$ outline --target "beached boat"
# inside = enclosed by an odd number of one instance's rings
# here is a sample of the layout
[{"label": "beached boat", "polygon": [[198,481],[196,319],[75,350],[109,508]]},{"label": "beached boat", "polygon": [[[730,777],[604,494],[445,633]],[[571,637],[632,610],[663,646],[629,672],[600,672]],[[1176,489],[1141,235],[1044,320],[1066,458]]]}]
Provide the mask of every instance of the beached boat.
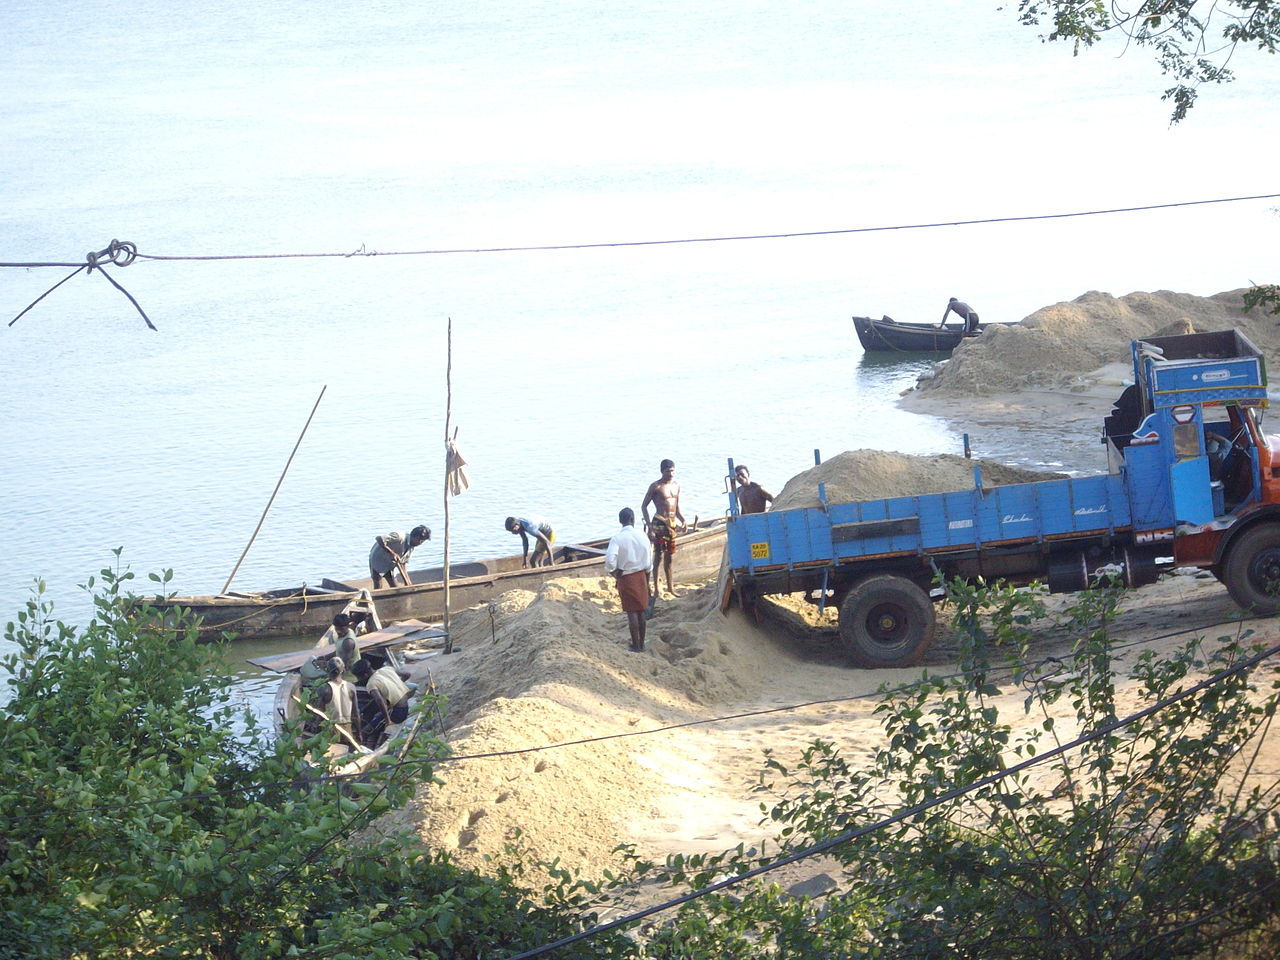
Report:
[{"label": "beached boat", "polygon": [[[940,327],[936,324],[897,322],[886,316],[878,320],[872,318],[854,316],[852,320],[859,340],[866,351],[945,352],[953,349],[966,337],[963,324]],[[987,325],[979,323],[979,332]]]},{"label": "beached boat", "polygon": [[[300,727],[310,734],[316,732],[328,722],[323,716],[312,716],[316,709],[307,707],[307,692],[304,688],[303,666],[313,661],[322,662],[334,654],[334,646],[326,644],[288,653],[248,659],[251,664],[283,675],[274,702],[273,719],[277,737],[304,721]],[[420,712],[412,709],[405,723],[389,725],[377,744],[345,744],[340,737],[329,748],[326,768],[321,772],[334,776],[357,776],[370,772],[385,756],[397,756],[415,737],[420,720]],[[401,670],[404,666],[396,649],[408,642],[444,638],[443,631],[419,621],[407,621],[358,636],[357,643],[361,656],[371,662],[375,669],[385,665]],[[362,706],[369,693],[357,687],[357,696]]]},{"label": "beached boat", "polygon": [[[444,614],[443,567],[409,570],[410,584],[373,590],[370,578],[340,580],[322,579],[319,584],[255,592],[234,592],[202,596],[172,596],[147,600],[154,606],[165,611],[188,610],[198,619],[201,640],[214,640],[226,635],[234,639],[321,635],[335,616],[364,590],[370,592],[384,623],[412,619],[437,622]],[[522,568],[520,554],[487,560],[450,564],[450,608],[456,610],[483,603],[511,589],[535,590],[546,580],[563,577],[601,577],[608,538],[556,546],[554,567]],[[678,537],[672,567],[674,579],[685,581],[715,576],[719,569],[725,541],[723,517],[695,523]]]}]

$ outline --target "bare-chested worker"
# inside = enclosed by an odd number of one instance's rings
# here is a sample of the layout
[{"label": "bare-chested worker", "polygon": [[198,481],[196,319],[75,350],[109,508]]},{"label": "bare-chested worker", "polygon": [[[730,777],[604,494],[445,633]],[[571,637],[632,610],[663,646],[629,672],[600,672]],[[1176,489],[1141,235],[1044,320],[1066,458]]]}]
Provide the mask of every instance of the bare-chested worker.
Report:
[{"label": "bare-chested worker", "polygon": [[965,336],[977,336],[979,324],[979,315],[966,303],[951,296],[940,325],[940,328],[946,324],[947,318],[951,313],[955,313],[964,323]]},{"label": "bare-chested worker", "polygon": [[740,514],[764,513],[775,498],[757,482],[751,480],[748,468],[741,464],[736,466],[735,477],[737,488],[736,492],[739,504]]},{"label": "bare-chested worker", "polygon": [[[674,478],[675,466],[673,460],[665,459],[659,464],[662,476],[650,484],[642,504],[642,513],[653,547],[653,596],[659,596],[659,570],[664,568],[668,592],[674,596],[672,577],[672,558],[676,549],[676,531],[685,527],[685,521],[679,505],[680,485]],[[652,503],[656,512],[650,519],[648,506]]]}]

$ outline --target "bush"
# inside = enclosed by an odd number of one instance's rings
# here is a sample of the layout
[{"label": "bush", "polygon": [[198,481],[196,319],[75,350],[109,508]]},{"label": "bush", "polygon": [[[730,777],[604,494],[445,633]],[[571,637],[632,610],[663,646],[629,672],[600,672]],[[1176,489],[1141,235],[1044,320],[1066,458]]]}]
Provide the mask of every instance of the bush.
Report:
[{"label": "bush", "polygon": [[[390,766],[357,785],[306,777],[308,754],[321,744],[272,739],[253,718],[231,707],[228,679],[189,627],[167,621],[124,589],[133,574],[104,570],[94,593],[95,617],[82,631],[53,620],[40,587],[5,633],[18,651],[2,660],[14,696],[4,708],[0,738],[0,957],[266,958],[287,956],[486,957],[536,946],[573,933],[593,917],[579,917],[573,895],[551,908],[538,905],[509,872],[490,879],[455,867],[440,853],[427,851],[407,836],[369,839],[365,830],[379,815],[406,803],[419,783],[429,782],[441,742],[419,735],[406,765]],[[563,956],[622,957],[626,940],[602,937],[586,952],[565,952]]]}]

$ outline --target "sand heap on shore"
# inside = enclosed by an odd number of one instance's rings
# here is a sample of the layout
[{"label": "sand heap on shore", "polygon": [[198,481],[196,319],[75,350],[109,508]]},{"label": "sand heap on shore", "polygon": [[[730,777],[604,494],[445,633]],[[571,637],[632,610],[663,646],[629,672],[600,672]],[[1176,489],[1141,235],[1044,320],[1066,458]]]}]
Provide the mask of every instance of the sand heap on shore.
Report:
[{"label": "sand heap on shore", "polygon": [[[620,735],[731,714],[747,708],[870,693],[898,671],[853,671],[824,634],[777,622],[755,623],[737,611],[721,616],[714,586],[682,587],[678,599],[660,601],[648,628],[648,650],[638,655],[626,650],[627,625],[611,579],[550,580],[537,592],[511,591],[493,605],[457,613],[452,624],[459,653],[425,659],[415,668],[447,697],[445,735],[458,756],[528,751],[448,763],[438,769],[444,784],[422,788],[414,805],[395,817],[435,847],[449,851],[460,863],[483,869],[486,857],[503,858],[505,844],[517,840],[548,858],[595,873],[619,864],[614,847],[628,841],[648,855],[721,849],[766,835],[759,821],[759,798],[749,787],[763,765],[764,749],[786,745],[795,754],[816,735],[847,737],[850,717],[873,731],[872,700],[726,724],[690,727],[639,737]],[[822,479],[830,496],[874,497],[966,487],[972,483],[974,462],[957,457],[918,457],[862,450],[840,455],[790,481],[778,499],[781,506],[797,502]],[[984,463],[988,482],[1006,483],[1045,476]],[[608,739],[542,751],[541,746],[601,737]]]},{"label": "sand heap on shore", "polygon": [[988,460],[974,460],[950,454],[923,457],[868,449],[845,452],[791,478],[776,497],[773,510],[819,506],[818,483],[824,483],[828,503],[851,502],[963,490],[973,486],[975,466],[981,466],[983,486],[988,487],[1055,478],[1063,475],[1024,470]]},{"label": "sand heap on shore", "polygon": [[988,326],[979,337],[962,342],[949,360],[918,385],[921,391],[965,395],[988,395],[1037,387],[1064,387],[1105,366],[1129,364],[1129,342],[1147,336],[1239,328],[1272,362],[1280,358],[1280,329],[1274,316],[1257,309],[1245,314],[1242,304],[1244,289],[1203,297],[1163,291],[1153,293],[1137,292],[1119,298],[1093,290],[1073,300],[1041,308],[1017,324]]}]

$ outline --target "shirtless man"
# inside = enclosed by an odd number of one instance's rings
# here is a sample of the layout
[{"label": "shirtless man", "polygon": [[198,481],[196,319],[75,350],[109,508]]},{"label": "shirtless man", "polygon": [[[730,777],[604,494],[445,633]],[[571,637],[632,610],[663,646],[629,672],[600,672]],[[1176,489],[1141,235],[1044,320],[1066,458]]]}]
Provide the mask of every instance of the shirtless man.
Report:
[{"label": "shirtless man", "polygon": [[[672,460],[664,459],[660,465],[662,476],[650,484],[642,504],[642,513],[653,547],[653,596],[659,596],[659,568],[665,569],[667,589],[671,596],[675,595],[672,580],[672,557],[676,549],[676,530],[685,528],[685,521],[679,506],[680,486],[674,478],[675,466]],[[652,502],[655,509],[653,519],[649,515],[649,506]]]},{"label": "shirtless man", "polygon": [[956,297],[951,297],[940,324],[940,328],[946,324],[947,318],[953,311],[964,322],[965,336],[971,336],[976,335],[978,331],[979,315],[966,302],[958,301]]},{"label": "shirtless man", "polygon": [[737,485],[736,491],[741,514],[752,514],[765,512],[774,499],[773,495],[768,492],[756,482],[751,480],[748,468],[744,465],[738,465],[735,470],[735,478]]}]

